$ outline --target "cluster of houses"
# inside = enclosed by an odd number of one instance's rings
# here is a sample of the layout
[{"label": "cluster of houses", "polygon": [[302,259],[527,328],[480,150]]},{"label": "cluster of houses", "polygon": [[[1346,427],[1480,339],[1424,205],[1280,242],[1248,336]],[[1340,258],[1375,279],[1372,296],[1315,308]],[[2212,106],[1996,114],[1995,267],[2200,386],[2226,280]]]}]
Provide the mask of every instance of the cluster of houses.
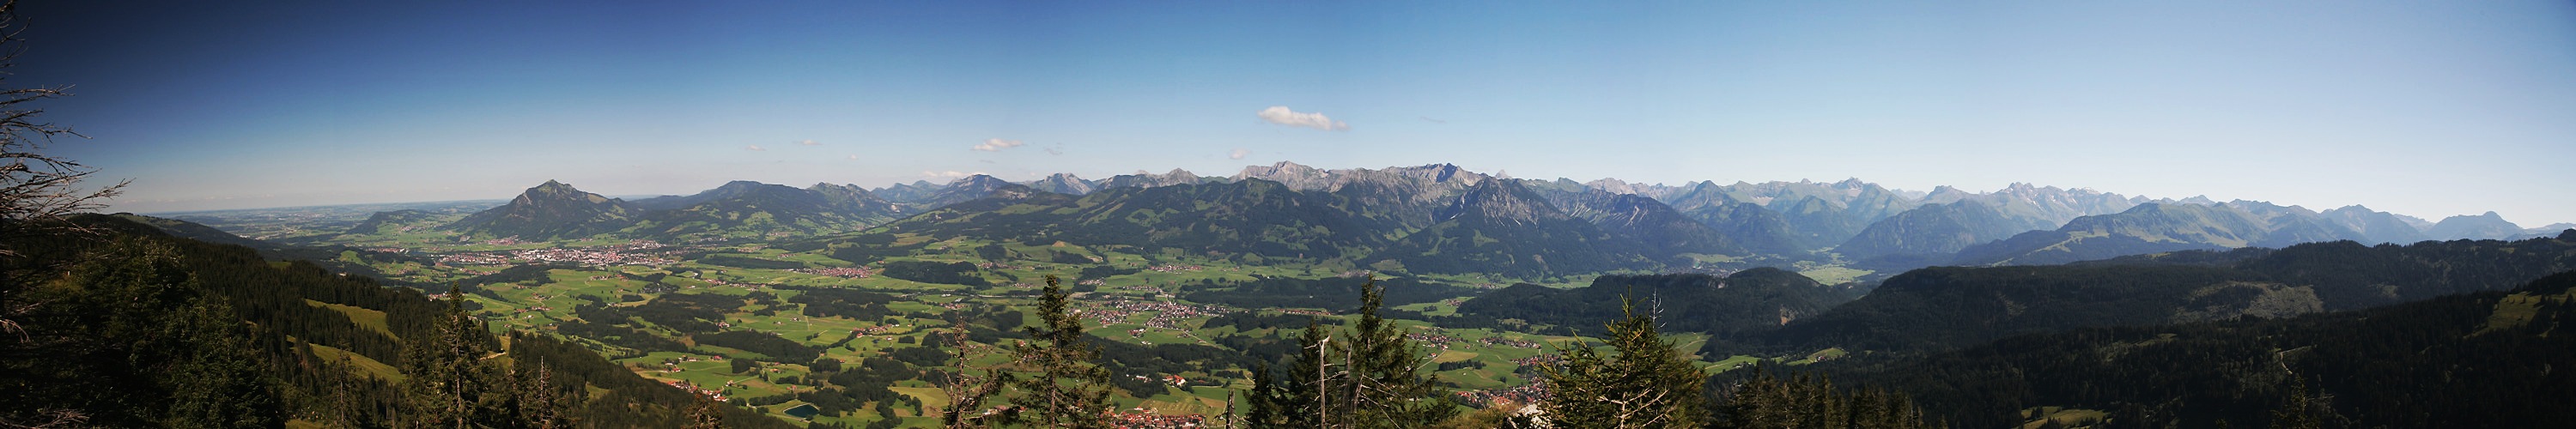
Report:
[{"label": "cluster of houses", "polygon": [[1557,355],[1548,354],[1514,359],[1513,358],[1512,362],[1523,367],[1534,367],[1554,365],[1560,364],[1561,360]]},{"label": "cluster of houses", "polygon": [[1484,344],[1490,346],[1510,347],[1514,348],[1533,349],[1542,347],[1541,343],[1535,341],[1519,340],[1498,336],[1489,336],[1479,340]]},{"label": "cluster of houses", "polygon": [[1203,270],[1202,266],[1194,265],[1165,264],[1167,265],[1157,265],[1146,268],[1151,271],[1167,273],[1188,272],[1194,272]]},{"label": "cluster of houses", "polygon": [[721,402],[726,400],[724,393],[721,389],[703,389],[696,386],[685,381],[671,381],[667,383],[676,388],[695,394],[705,396],[715,401]]},{"label": "cluster of houses", "polygon": [[548,248],[519,250],[506,252],[469,252],[444,255],[437,261],[444,265],[504,265],[516,263],[560,263],[591,266],[635,265],[658,266],[676,264],[678,260],[660,256],[633,253],[617,250],[595,250],[591,248],[576,249],[572,248]]},{"label": "cluster of houses", "polygon": [[1462,342],[1462,339],[1448,335],[1444,333],[1430,332],[1417,332],[1415,333],[1409,333],[1404,336],[1408,339],[1420,342],[1427,346],[1446,350],[1450,348],[1450,343],[1455,342]]},{"label": "cluster of houses", "polygon": [[1483,407],[1508,406],[1524,404],[1537,404],[1551,397],[1552,393],[1544,383],[1532,383],[1527,385],[1490,389],[1461,391],[1454,393],[1463,401]]},{"label": "cluster of houses", "polygon": [[1177,429],[1210,427],[1205,420],[1204,416],[1192,414],[1169,415],[1157,413],[1139,408],[1125,411],[1114,411],[1109,413],[1110,424],[1114,427],[1125,429]]},{"label": "cluster of houses", "polygon": [[835,267],[833,268],[808,268],[792,269],[791,271],[808,274],[847,278],[867,278],[877,273],[864,267]]},{"label": "cluster of houses", "polygon": [[1093,309],[1087,315],[1103,324],[1123,323],[1129,315],[1140,313],[1150,314],[1154,316],[1143,324],[1148,328],[1186,331],[1188,328],[1180,326],[1180,322],[1191,318],[1221,315],[1238,311],[1221,305],[1207,304],[1192,305],[1166,301],[1126,300],[1113,300],[1102,304],[1099,308]]}]

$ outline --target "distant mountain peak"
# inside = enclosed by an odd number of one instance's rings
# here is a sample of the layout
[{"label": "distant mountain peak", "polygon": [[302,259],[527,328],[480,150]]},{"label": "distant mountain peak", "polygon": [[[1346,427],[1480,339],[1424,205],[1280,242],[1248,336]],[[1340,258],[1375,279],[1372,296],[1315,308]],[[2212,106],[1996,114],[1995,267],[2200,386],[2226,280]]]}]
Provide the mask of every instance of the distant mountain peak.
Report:
[{"label": "distant mountain peak", "polygon": [[528,189],[508,203],[466,217],[443,227],[473,234],[486,234],[494,236],[521,236],[528,239],[547,239],[588,235],[612,231],[630,223],[637,211],[628,207],[620,200],[582,191],[562,182],[551,180]]}]

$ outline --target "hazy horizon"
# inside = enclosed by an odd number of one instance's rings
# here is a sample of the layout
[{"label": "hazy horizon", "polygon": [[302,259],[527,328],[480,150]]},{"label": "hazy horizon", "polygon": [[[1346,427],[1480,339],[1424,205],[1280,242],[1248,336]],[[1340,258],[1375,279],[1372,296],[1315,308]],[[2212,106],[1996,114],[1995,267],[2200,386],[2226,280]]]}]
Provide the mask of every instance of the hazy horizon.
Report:
[{"label": "hazy horizon", "polygon": [[1061,172],[1089,178],[1178,168],[1216,177],[1285,160],[1327,169],[1446,164],[1522,177],[1660,183],[1861,179],[1896,189],[1990,191],[2015,182],[2164,198],[2245,199],[2324,210],[2353,204],[2431,220],[2494,211],[2525,227],[2576,221],[2575,173],[2560,166],[2576,152],[2576,3],[2531,1],[2466,3],[1830,4],[1489,5],[1480,3],[1114,4],[770,4],[758,9],[657,2],[482,5],[113,3],[26,3],[28,45],[9,79],[18,86],[70,86],[75,96],[44,103],[48,120],[87,134],[46,149],[103,169],[97,178],[135,182],[107,211],[157,212],[506,198],[550,178],[606,195],[688,194],[736,179],[798,186],[824,181],[876,187],[980,172],[1019,182]]},{"label": "hazy horizon", "polygon": [[[185,214],[189,213],[347,206],[481,202],[506,202],[519,195],[516,190],[506,195],[487,198],[468,198],[437,200],[392,200],[281,206],[214,208],[136,212],[140,214]],[[2025,184],[2036,187],[2053,187],[2072,190],[2085,189],[2120,195],[2133,198],[2143,197],[2155,200],[2186,200],[2198,197],[2220,202],[2235,200],[2265,202],[2308,209],[2321,212],[2355,204],[2319,207],[2285,203],[2254,198],[2237,198],[2208,195],[2170,196],[2133,194],[2085,187],[2070,187],[2039,183],[2016,182],[1983,189],[1952,186],[1973,193],[1991,193],[2016,184]],[[564,183],[585,191],[613,198],[627,199],[690,195],[720,187],[724,181],[689,190],[661,192],[603,192],[596,189],[624,189],[619,185],[592,186],[556,179],[547,179]],[[1112,175],[1094,176],[1061,172],[1040,174],[1035,177],[1017,179],[993,175],[997,178],[1019,182],[1027,182],[1056,174],[1072,174],[1080,179],[1095,180],[1106,179]],[[2452,216],[2479,216],[2484,212],[2433,216],[2391,212],[2395,214],[2437,222]],[[1777,180],[1777,182],[1806,182],[1829,183],[1852,179],[1875,183],[1866,178],[1852,177],[1840,179],[1815,179]],[[1222,171],[1190,171],[1204,177],[1229,177],[1242,171],[1238,169]],[[1355,168],[1376,169],[1408,167],[1412,166],[1341,167],[1300,164],[1324,170],[1335,170]],[[1935,188],[1918,188],[1887,187],[1894,192],[1928,193]],[[2562,224],[2558,222],[2514,222],[2522,227],[2531,228]],[[897,183],[876,184],[836,183],[861,186],[871,190],[883,189]],[[934,184],[947,184],[957,179],[925,179],[901,182],[907,184],[924,181]],[[1466,166],[1460,168],[1484,174],[1508,173],[1507,171],[1478,169]],[[1640,185],[1681,186],[1698,181],[1679,183],[1652,183],[1628,181]],[[1137,170],[1119,174],[1164,174],[1170,171]],[[1510,178],[1523,179],[1554,180],[1559,178],[1528,177],[1514,174]],[[753,181],[762,183],[803,187],[811,184],[765,182]],[[1614,177],[1590,179],[1562,178],[1586,183],[1601,179],[1618,179]],[[1737,182],[1709,180],[1721,185]],[[1773,180],[1747,181],[1751,183],[1773,182]],[[2376,207],[2368,207],[2374,211],[2390,212]],[[2498,213],[2508,221],[2513,221],[2512,217]],[[1244,167],[1265,167],[1273,165],[1249,165]],[[987,174],[980,172],[971,172],[966,175]]]}]

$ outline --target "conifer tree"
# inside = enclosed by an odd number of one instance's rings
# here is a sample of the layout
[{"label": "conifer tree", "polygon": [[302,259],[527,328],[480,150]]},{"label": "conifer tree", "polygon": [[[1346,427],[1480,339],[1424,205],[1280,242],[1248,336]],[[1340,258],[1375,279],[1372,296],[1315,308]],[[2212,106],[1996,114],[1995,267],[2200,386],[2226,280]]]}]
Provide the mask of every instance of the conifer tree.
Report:
[{"label": "conifer tree", "polygon": [[987,403],[1015,381],[1011,374],[997,367],[979,366],[975,363],[989,354],[990,349],[984,345],[971,342],[962,321],[951,319],[943,344],[957,348],[956,365],[950,370],[941,372],[940,385],[949,405],[940,409],[941,426],[950,429],[976,429],[993,427],[1016,418],[1016,412],[1010,411],[987,414]]},{"label": "conifer tree", "polygon": [[1446,420],[1456,414],[1456,408],[1442,397],[1433,377],[1421,375],[1420,371],[1430,361],[1404,334],[1400,328],[1379,316],[1385,288],[1371,276],[1361,287],[1362,296],[1359,321],[1352,326],[1345,345],[1336,348],[1347,358],[1348,381],[1333,389],[1349,400],[1345,403],[1351,410],[1344,426],[1358,428],[1411,428],[1424,427]]},{"label": "conifer tree", "polygon": [[723,429],[723,411],[718,403],[711,398],[705,396],[692,393],[695,398],[691,406],[686,410],[683,423],[685,429]]},{"label": "conifer tree", "polygon": [[566,386],[555,380],[552,369],[541,359],[535,362],[522,362],[514,373],[519,395],[517,399],[518,421],[530,429],[552,429],[575,427],[579,422],[572,415],[573,411],[587,393],[579,386]]},{"label": "conifer tree", "polygon": [[1921,410],[1901,394],[1873,389],[1864,389],[1854,394],[1844,395],[1828,380],[1801,374],[1782,379],[1773,376],[1769,367],[1765,365],[1751,369],[1755,376],[1726,389],[1724,403],[1717,407],[1717,421],[1709,427],[1733,429],[1860,429],[1864,428],[1923,429],[1945,426],[1924,419]]},{"label": "conifer tree", "polygon": [[1034,411],[1033,423],[1047,427],[1096,428],[1109,427],[1105,414],[1109,409],[1109,371],[1096,363],[1101,352],[1085,336],[1080,316],[1070,311],[1068,297],[1056,276],[1048,275],[1038,309],[1042,327],[1023,327],[1028,340],[1015,346],[1016,359],[1033,374],[1019,381],[1013,403]]},{"label": "conifer tree", "polygon": [[464,311],[462,291],[452,285],[444,299],[447,305],[430,337],[409,340],[403,356],[406,402],[405,425],[422,428],[468,427],[515,417],[512,413],[499,412],[507,407],[510,396],[498,388],[492,368],[483,364],[483,358],[488,354],[481,325]]},{"label": "conifer tree", "polygon": [[279,411],[283,406],[274,381],[262,372],[260,359],[247,339],[249,334],[231,308],[216,297],[197,297],[194,303],[175,316],[168,328],[176,341],[173,348],[187,351],[187,356],[180,357],[165,379],[171,386],[170,426],[182,428],[261,428],[281,425],[285,422]]},{"label": "conifer tree", "polygon": [[1318,411],[1321,402],[1319,383],[1324,371],[1323,347],[1329,337],[1318,321],[1311,319],[1299,339],[1299,354],[1282,363],[1278,369],[1264,364],[1254,369],[1252,390],[1246,395],[1250,406],[1246,420],[1249,426],[1257,428],[1311,428],[1322,427]]},{"label": "conifer tree", "polygon": [[1560,351],[1558,363],[1539,367],[1554,395],[1541,404],[1550,423],[1565,427],[1618,428],[1698,427],[1704,422],[1701,387],[1706,377],[1666,341],[1662,340],[1651,316],[1635,313],[1632,301],[1622,304],[1627,317],[1607,326],[1607,341],[1617,354],[1603,357],[1593,345],[1579,341]]},{"label": "conifer tree", "polygon": [[2307,389],[2305,380],[2294,380],[2289,383],[2290,390],[2279,408],[2272,411],[2269,428],[2278,429],[2317,429],[2324,426],[2313,412],[2314,403]]},{"label": "conifer tree", "polygon": [[1441,396],[1433,378],[1419,374],[1428,361],[1411,341],[1403,336],[1402,329],[1379,316],[1385,289],[1371,278],[1362,284],[1359,320],[1339,337],[1332,336],[1317,323],[1311,322],[1300,340],[1299,355],[1282,365],[1286,368],[1284,380],[1266,368],[1256,371],[1248,424],[1257,428],[1414,428],[1431,426],[1455,416],[1456,408]]}]

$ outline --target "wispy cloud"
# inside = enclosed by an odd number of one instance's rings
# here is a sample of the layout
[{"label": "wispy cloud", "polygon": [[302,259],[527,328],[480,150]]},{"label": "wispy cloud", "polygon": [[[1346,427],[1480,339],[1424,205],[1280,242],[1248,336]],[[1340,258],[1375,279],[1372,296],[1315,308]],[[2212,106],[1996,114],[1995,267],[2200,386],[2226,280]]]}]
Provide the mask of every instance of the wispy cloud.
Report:
[{"label": "wispy cloud", "polygon": [[796,142],[796,144],[807,146],[817,146],[822,143],[812,139],[807,139]]},{"label": "wispy cloud", "polygon": [[1249,149],[1241,148],[1235,148],[1228,155],[1229,159],[1233,159],[1238,160],[1246,158],[1251,152]]},{"label": "wispy cloud", "polygon": [[972,150],[979,151],[996,152],[1025,145],[1023,141],[995,138],[989,139],[982,143],[972,147]]},{"label": "wispy cloud", "polygon": [[1057,144],[1057,145],[1043,149],[1047,153],[1051,155],[1060,156],[1065,153],[1061,144]]},{"label": "wispy cloud", "polygon": [[853,154],[847,156],[847,159],[852,160],[857,160],[861,158],[857,155]]},{"label": "wispy cloud", "polygon": [[1322,113],[1296,112],[1285,106],[1272,106],[1258,112],[1257,116],[1267,122],[1281,125],[1312,128],[1320,130],[1333,131],[1341,131],[1349,129],[1346,123],[1333,120]]},{"label": "wispy cloud", "polygon": [[743,149],[751,151],[767,151],[764,147],[757,145],[748,145]]}]

